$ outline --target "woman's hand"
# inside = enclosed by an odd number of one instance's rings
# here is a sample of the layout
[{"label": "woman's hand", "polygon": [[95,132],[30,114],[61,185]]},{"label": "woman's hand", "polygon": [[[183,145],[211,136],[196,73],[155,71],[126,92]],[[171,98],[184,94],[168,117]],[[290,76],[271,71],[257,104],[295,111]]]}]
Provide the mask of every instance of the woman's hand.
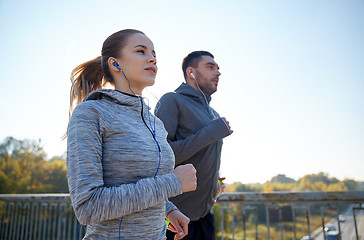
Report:
[{"label": "woman's hand", "polygon": [[188,234],[188,225],[190,221],[190,219],[183,214],[178,210],[172,210],[167,216],[167,218],[170,223],[167,229],[177,234],[175,235],[174,239],[177,240],[181,239],[184,237]]},{"label": "woman's hand", "polygon": [[183,192],[187,192],[196,190],[197,184],[196,170],[192,164],[187,164],[185,165],[181,165],[175,168],[173,172],[176,175],[180,182],[181,183]]}]

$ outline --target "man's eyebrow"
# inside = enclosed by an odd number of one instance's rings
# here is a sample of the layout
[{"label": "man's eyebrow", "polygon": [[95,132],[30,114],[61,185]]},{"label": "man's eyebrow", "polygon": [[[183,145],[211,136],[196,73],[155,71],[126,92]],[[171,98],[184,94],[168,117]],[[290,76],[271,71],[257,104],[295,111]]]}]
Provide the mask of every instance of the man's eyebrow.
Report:
[{"label": "man's eyebrow", "polygon": [[219,70],[219,67],[216,63],[212,62],[207,62],[206,65],[218,66],[217,67]]},{"label": "man's eyebrow", "polygon": [[[137,45],[133,48],[141,47],[145,49],[146,49],[148,48],[144,45]],[[155,54],[155,50],[152,50],[153,54]]]}]

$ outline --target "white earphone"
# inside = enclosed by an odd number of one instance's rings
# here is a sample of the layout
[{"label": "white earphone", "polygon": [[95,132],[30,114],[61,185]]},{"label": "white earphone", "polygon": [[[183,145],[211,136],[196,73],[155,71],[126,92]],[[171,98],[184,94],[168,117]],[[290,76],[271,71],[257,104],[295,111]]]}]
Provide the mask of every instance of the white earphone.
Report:
[{"label": "white earphone", "polygon": [[195,77],[193,73],[190,73],[190,74],[195,80]]}]

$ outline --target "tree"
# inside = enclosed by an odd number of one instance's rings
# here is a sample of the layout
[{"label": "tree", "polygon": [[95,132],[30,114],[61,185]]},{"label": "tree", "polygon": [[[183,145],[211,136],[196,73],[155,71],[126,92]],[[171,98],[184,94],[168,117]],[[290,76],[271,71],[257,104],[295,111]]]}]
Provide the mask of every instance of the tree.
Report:
[{"label": "tree", "polygon": [[0,170],[0,194],[2,194],[9,193],[11,189],[11,187],[9,183],[9,179],[8,178],[2,170]]},{"label": "tree", "polygon": [[338,183],[333,183],[328,185],[327,190],[328,191],[347,191],[348,189],[344,182],[336,182]]},{"label": "tree", "polygon": [[293,179],[288,177],[285,176],[287,175],[282,174],[278,174],[278,175],[272,178],[271,181],[273,183],[277,182],[278,183],[292,183],[297,182]]},{"label": "tree", "polygon": [[47,161],[45,152],[41,146],[41,141],[22,140],[18,140],[12,137],[7,137],[0,145],[0,179],[1,193],[33,193],[68,192],[66,170],[66,163],[65,158],[59,157],[52,158],[52,161]]},{"label": "tree", "polygon": [[339,181],[339,180],[335,178],[330,178],[329,179],[328,174],[321,172],[317,174],[312,174],[306,175],[299,180],[300,184],[305,186],[309,187],[309,185],[314,183],[316,182],[320,182],[320,181],[326,184],[327,185],[334,183],[340,182]]},{"label": "tree", "polygon": [[343,182],[348,190],[351,191],[360,190],[359,187],[359,183],[353,180],[349,179],[345,179]]}]

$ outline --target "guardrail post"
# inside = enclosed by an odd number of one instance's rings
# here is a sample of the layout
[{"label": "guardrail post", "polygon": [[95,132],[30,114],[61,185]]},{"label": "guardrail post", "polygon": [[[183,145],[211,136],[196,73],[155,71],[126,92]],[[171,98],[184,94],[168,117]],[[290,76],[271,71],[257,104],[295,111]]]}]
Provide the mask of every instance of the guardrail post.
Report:
[{"label": "guardrail post", "polygon": [[270,240],[270,228],[269,213],[269,208],[270,207],[266,206],[266,217],[267,231],[267,239]]},{"label": "guardrail post", "polygon": [[359,240],[358,228],[357,226],[356,215],[355,211],[358,210],[364,210],[364,209],[361,205],[360,203],[359,207],[351,209],[353,210],[353,215],[355,227],[356,239],[357,240]]},{"label": "guardrail post", "polygon": [[221,219],[221,240],[225,239],[224,238],[223,236],[224,234],[224,218],[223,207],[222,205],[220,209]]},{"label": "guardrail post", "polygon": [[322,224],[322,228],[324,240],[326,240],[325,228],[324,215],[324,207],[320,207],[321,214]]},{"label": "guardrail post", "polygon": [[234,211],[233,207],[229,206],[221,206],[220,210],[221,212],[221,240],[225,239],[224,238],[223,235],[224,219],[224,211],[222,210],[226,209],[230,209],[231,210],[232,220],[232,240],[236,239],[235,238],[234,233],[235,224],[234,215]]}]

